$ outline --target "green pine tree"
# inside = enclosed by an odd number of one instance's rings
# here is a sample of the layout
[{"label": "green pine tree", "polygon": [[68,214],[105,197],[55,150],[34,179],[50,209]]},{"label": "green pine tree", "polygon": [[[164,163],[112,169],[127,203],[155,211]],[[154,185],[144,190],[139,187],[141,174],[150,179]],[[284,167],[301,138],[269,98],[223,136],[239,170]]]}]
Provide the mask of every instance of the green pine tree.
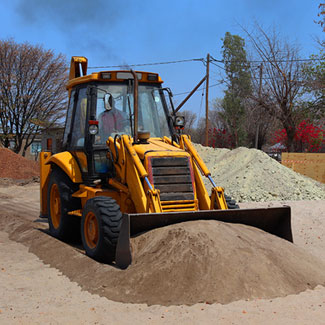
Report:
[{"label": "green pine tree", "polygon": [[245,49],[245,40],[237,35],[233,35],[228,32],[227,31],[223,40],[223,49],[222,53],[226,74],[226,79],[228,86],[222,103],[223,111],[221,114],[227,125],[236,147],[246,144],[245,119],[245,102],[250,94],[251,92],[251,81],[250,68]]}]

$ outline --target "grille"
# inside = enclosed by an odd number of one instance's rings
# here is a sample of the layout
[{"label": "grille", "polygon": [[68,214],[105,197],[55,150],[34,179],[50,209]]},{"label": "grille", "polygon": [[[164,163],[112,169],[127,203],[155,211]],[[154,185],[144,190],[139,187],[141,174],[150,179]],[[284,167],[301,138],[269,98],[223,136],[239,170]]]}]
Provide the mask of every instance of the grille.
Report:
[{"label": "grille", "polygon": [[191,173],[189,162],[189,158],[185,157],[157,157],[151,159],[152,173],[153,181],[155,188],[160,189],[160,198],[162,202],[165,201],[194,200],[194,196]]}]

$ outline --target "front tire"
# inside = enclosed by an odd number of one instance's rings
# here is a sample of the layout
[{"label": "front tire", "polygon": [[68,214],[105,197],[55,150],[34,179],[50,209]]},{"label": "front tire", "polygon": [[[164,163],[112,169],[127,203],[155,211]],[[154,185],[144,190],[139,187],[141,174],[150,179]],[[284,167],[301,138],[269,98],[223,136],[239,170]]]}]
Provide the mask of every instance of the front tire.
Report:
[{"label": "front tire", "polygon": [[110,263],[115,260],[116,248],[121,226],[122,218],[122,214],[119,206],[114,199],[110,197],[98,196],[88,200],[83,210],[83,215],[81,225],[81,235],[84,248],[88,256],[98,261],[106,263]]}]

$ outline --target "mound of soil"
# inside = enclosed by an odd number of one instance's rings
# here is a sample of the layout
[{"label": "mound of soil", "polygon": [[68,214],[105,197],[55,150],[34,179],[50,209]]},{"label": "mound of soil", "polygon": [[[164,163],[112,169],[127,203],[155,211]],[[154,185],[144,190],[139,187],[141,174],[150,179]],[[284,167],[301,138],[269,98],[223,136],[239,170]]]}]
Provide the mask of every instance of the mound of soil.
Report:
[{"label": "mound of soil", "polygon": [[0,148],[0,178],[12,179],[19,180],[24,180],[39,176],[40,171],[39,170],[39,163],[34,161],[29,160],[24,157],[20,155],[16,154],[9,149],[5,148]]},{"label": "mound of soil", "polygon": [[312,288],[319,284],[325,284],[324,264],[291,243],[262,231],[258,229],[238,224],[230,224],[212,221],[194,221],[157,229],[135,238],[133,242],[134,254],[134,263],[125,274],[119,273],[112,279],[115,285],[121,283],[131,300],[153,304],[194,304],[198,302],[211,302],[228,303],[232,301],[243,299],[278,297],[296,293]]},{"label": "mound of soil", "polygon": [[4,228],[11,233],[10,238],[26,245],[47,264],[58,269],[72,280],[78,283],[83,289],[106,297],[111,300],[129,303],[139,303],[167,305],[192,304],[201,302],[210,303],[218,302],[223,304],[242,299],[263,298],[271,298],[295,294],[318,285],[325,285],[325,264],[302,249],[284,240],[257,229],[238,224],[230,224],[213,221],[196,221],[183,223],[154,230],[131,239],[134,259],[131,266],[126,270],[120,270],[112,266],[101,264],[87,257],[78,246],[71,247],[34,228],[36,224],[21,224],[21,220],[11,217]]}]

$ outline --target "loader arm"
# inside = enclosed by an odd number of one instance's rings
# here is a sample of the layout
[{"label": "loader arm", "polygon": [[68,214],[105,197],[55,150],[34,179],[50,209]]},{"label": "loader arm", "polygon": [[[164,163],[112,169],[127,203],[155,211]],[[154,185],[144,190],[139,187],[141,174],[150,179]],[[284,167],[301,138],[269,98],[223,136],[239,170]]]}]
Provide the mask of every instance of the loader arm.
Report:
[{"label": "loader arm", "polygon": [[[193,161],[197,168],[195,168],[195,178],[199,185],[200,196],[202,197],[204,202],[202,202],[203,209],[208,210],[212,210],[216,208],[219,209],[224,210],[228,209],[224,194],[224,190],[222,187],[216,186],[211,176],[211,174],[207,167],[197,152],[195,148],[187,135],[181,135],[180,140],[180,148],[188,152],[191,156]],[[211,196],[209,198],[206,189],[200,175],[199,171],[206,177],[207,177],[212,184]]]},{"label": "loader arm", "polygon": [[[129,190],[131,199],[134,203],[138,212],[145,213],[161,213],[162,209],[160,199],[159,190],[155,189],[148,179],[148,174],[141,161],[137,153],[132,146],[132,140],[130,136],[122,135],[122,136],[114,139],[111,137],[108,139],[107,143],[112,153],[114,165],[117,172],[117,176],[122,184],[125,184]],[[111,185],[115,184],[111,180]]]}]

